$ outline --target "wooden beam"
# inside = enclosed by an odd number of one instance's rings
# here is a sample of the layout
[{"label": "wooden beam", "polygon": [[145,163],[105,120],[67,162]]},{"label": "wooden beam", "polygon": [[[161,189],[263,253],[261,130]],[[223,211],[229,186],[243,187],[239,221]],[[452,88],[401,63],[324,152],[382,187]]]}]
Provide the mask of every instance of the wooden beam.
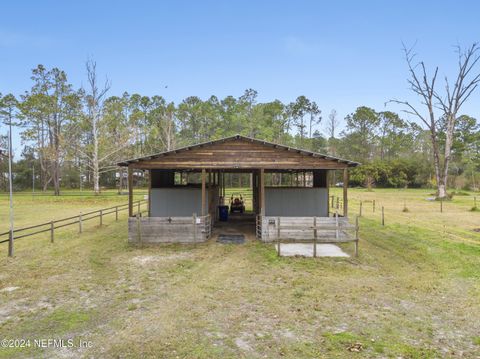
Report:
[{"label": "wooden beam", "polygon": [[151,217],[151,191],[152,187],[151,174],[151,170],[148,171],[149,176],[148,191],[148,217]]},{"label": "wooden beam", "polygon": [[213,180],[213,174],[212,170],[208,170],[208,203],[207,214],[212,214],[212,206],[213,194],[212,190]]},{"label": "wooden beam", "polygon": [[226,190],[225,192],[225,172],[222,172],[222,195],[225,201]]},{"label": "wooden beam", "polygon": [[326,180],[327,198],[327,217],[328,217],[330,212],[329,208],[330,200],[329,202],[330,196],[331,176],[331,171],[326,170]]},{"label": "wooden beam", "polygon": [[264,170],[262,167],[260,170],[260,179],[259,177],[260,183],[259,189],[260,193],[260,213],[263,217],[265,214],[265,187],[264,185],[265,181]]},{"label": "wooden beam", "polygon": [[348,217],[348,198],[347,191],[348,187],[349,175],[348,168],[346,168],[344,169],[343,178],[343,213],[344,217]]},{"label": "wooden beam", "polygon": [[130,166],[128,168],[128,199],[129,217],[133,217],[133,168],[134,167]]},{"label": "wooden beam", "polygon": [[201,215],[204,216],[206,215],[206,174],[206,170],[204,169],[202,169],[201,178],[202,181],[201,186],[201,195],[202,197],[201,202],[202,200],[201,207]]}]

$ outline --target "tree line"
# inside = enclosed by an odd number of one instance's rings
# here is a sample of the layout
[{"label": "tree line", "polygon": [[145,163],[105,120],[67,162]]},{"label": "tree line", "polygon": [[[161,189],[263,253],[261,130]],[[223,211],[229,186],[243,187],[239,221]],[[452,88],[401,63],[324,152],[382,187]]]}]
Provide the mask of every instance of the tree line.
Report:
[{"label": "tree line", "polygon": [[[187,145],[239,134],[362,162],[362,166],[352,170],[351,184],[361,186],[412,187],[435,187],[442,198],[447,187],[477,189],[480,166],[480,130],[478,122],[474,117],[460,113],[461,106],[474,90],[480,77],[475,75],[467,81],[478,59],[476,44],[464,52],[459,51],[459,74],[454,85],[445,87],[446,96],[436,91],[436,71],[429,81],[424,63],[414,64],[411,50],[405,51],[410,73],[410,85],[428,111],[423,111],[406,101],[392,100],[406,106],[406,112],[420,117],[420,121],[407,121],[401,113],[361,106],[341,120],[334,109],[325,114],[313,100],[301,95],[288,104],[280,101],[259,102],[257,90],[248,89],[239,97],[229,96],[222,98],[212,96],[206,99],[191,96],[176,104],[159,95],[151,96],[125,92],[120,96],[110,95],[110,80],[100,80],[95,61],[86,61],[86,86],[76,89],[69,81],[65,72],[57,68],[49,69],[40,64],[31,72],[32,87],[20,96],[0,95],[0,116],[4,125],[12,123],[20,129],[23,147],[22,153],[15,153],[14,184],[17,190],[31,188],[33,184],[41,190],[53,189],[56,195],[63,188],[91,188],[98,194],[102,186],[113,187],[123,178],[115,164],[122,159],[138,157]],[[0,158],[0,189],[7,189],[7,160]],[[5,130],[0,137],[0,149],[8,148]]]}]

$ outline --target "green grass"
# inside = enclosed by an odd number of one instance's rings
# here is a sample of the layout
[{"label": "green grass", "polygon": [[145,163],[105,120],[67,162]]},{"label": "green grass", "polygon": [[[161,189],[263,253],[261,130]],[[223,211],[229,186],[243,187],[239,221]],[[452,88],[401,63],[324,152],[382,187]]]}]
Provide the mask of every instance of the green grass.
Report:
[{"label": "green grass", "polygon": [[238,197],[241,195],[244,200],[245,206],[246,211],[251,211],[253,207],[252,196],[252,189],[247,187],[243,187],[241,188],[226,188],[225,191],[225,203],[228,204],[230,203],[231,196]]},{"label": "green grass", "polygon": [[[128,203],[128,195],[118,195],[116,191],[104,191],[100,196],[93,195],[92,192],[83,193],[70,191],[60,196],[46,195],[38,192],[34,197],[31,193],[20,192],[14,194],[14,214],[15,228],[19,228],[77,215],[81,212],[86,212]],[[3,193],[0,198],[0,232],[8,231],[9,227],[9,196]],[[143,199],[144,191],[135,191],[135,200]]]},{"label": "green grass", "polygon": [[[444,213],[439,213],[439,203],[426,200],[430,191],[412,190],[350,190],[350,215],[355,216],[363,200],[363,215],[360,219],[360,258],[278,258],[273,247],[252,240],[241,246],[226,246],[211,242],[194,246],[174,245],[133,247],[126,244],[126,213],[122,214],[119,222],[107,217],[102,228],[91,222],[80,236],[73,230],[59,230],[54,244],[42,236],[18,240],[14,258],[0,257],[0,288],[19,287],[11,292],[0,291],[0,333],[6,338],[72,338],[92,341],[92,348],[74,348],[62,353],[72,357],[110,357],[249,358],[253,357],[318,358],[398,358],[477,357],[480,351],[480,233],[472,230],[480,226],[480,213],[469,211],[473,204],[473,195],[459,196],[444,204]],[[16,198],[17,215],[26,219],[26,213],[38,212],[40,221],[52,215],[63,216],[82,210],[105,207],[126,200],[126,196],[38,198],[20,197]],[[57,349],[0,349],[0,358],[61,356]],[[1,216],[6,219],[5,198],[0,197]],[[386,226],[380,224],[381,206],[385,207]],[[360,352],[350,352],[348,348],[361,343]],[[343,249],[352,255],[352,244],[345,244]],[[341,195],[340,189],[332,189],[330,194]],[[0,250],[6,256],[6,245],[1,245]],[[410,212],[402,212],[405,202]]]}]

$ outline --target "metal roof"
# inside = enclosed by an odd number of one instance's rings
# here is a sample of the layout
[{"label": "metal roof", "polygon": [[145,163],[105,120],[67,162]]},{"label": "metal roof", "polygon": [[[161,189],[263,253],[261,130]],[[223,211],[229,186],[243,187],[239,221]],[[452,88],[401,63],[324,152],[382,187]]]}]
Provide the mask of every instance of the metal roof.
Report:
[{"label": "metal roof", "polygon": [[287,146],[253,138],[244,135],[236,134],[236,135],[219,139],[187,146],[168,151],[158,153],[136,158],[130,159],[117,163],[118,166],[127,166],[131,164],[151,160],[160,157],[175,154],[180,152],[187,151],[218,143],[222,143],[233,140],[243,140],[264,145],[296,152],[309,156],[318,157],[326,160],[335,161],[341,163],[346,163],[350,167],[355,167],[361,164],[360,163],[336,157],[302,149]]}]

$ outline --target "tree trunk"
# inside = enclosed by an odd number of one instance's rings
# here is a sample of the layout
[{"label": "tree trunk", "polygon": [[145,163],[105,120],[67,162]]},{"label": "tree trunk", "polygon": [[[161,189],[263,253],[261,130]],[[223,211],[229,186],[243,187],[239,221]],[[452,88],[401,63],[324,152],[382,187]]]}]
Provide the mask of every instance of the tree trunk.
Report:
[{"label": "tree trunk", "polygon": [[54,195],[59,197],[60,193],[60,158],[59,160],[60,152],[60,147],[59,126],[58,121],[55,115],[53,132],[54,148],[54,159],[52,165],[52,176],[54,184]]},{"label": "tree trunk", "polygon": [[447,197],[446,186],[447,188],[448,174],[449,164],[451,155],[451,151],[453,143],[454,132],[455,122],[455,118],[453,115],[449,115],[447,119],[447,124],[445,144],[445,150],[444,157],[443,170],[441,173],[441,177],[440,182],[438,188],[438,198],[443,199]]},{"label": "tree trunk", "polygon": [[100,193],[99,178],[99,171],[98,148],[98,143],[97,120],[97,116],[96,111],[94,111],[92,120],[93,144],[93,152],[92,157],[93,167],[94,195],[99,195]]},{"label": "tree trunk", "polygon": [[122,192],[123,184],[123,168],[119,168],[119,176],[118,191],[119,196]]}]

